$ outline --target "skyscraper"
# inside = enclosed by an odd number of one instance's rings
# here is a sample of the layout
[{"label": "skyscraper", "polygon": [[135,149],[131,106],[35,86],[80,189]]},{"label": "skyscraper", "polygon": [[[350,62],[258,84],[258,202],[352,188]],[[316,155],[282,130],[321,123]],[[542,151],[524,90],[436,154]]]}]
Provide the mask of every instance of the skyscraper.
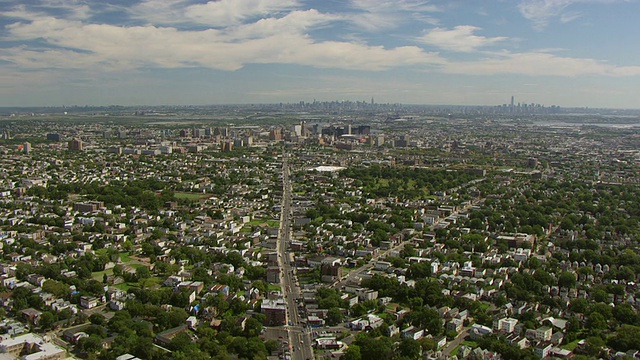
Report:
[{"label": "skyscraper", "polygon": [[31,149],[31,144],[29,142],[25,142],[23,146],[24,153],[27,155],[30,153]]},{"label": "skyscraper", "polygon": [[83,151],[83,144],[81,140],[77,138],[74,138],[68,142],[68,147],[69,151]]}]

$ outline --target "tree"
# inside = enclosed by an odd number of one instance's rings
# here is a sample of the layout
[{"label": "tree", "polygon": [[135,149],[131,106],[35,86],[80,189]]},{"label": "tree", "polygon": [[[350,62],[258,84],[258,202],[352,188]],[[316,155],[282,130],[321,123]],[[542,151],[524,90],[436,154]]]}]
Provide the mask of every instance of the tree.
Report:
[{"label": "tree", "polygon": [[326,318],[327,324],[331,326],[334,326],[340,323],[343,319],[343,314],[339,308],[337,307],[333,307],[328,310]]},{"label": "tree", "polygon": [[422,352],[421,346],[419,342],[413,339],[409,338],[402,338],[398,347],[400,355],[409,359],[419,359]]},{"label": "tree", "polygon": [[373,360],[387,360],[393,358],[394,352],[393,343],[391,339],[387,337],[373,338],[365,333],[361,333],[356,338],[356,345],[360,346],[361,357],[362,359]]},{"label": "tree", "polygon": [[577,282],[576,278],[574,274],[570,272],[564,271],[558,277],[558,286],[562,288],[572,288],[576,286],[576,282]]},{"label": "tree", "polygon": [[585,299],[581,298],[577,298],[572,300],[569,306],[569,309],[574,312],[578,313],[583,314],[587,311],[588,307],[588,303]]},{"label": "tree", "polygon": [[256,319],[257,318],[250,317],[252,318],[248,318],[245,324],[245,329],[244,331],[246,336],[251,337],[256,337],[260,335],[263,327],[262,322]]},{"label": "tree", "polygon": [[106,319],[102,314],[98,313],[94,313],[89,316],[89,320],[92,324],[97,325],[105,325],[106,321]]},{"label": "tree", "polygon": [[56,321],[57,320],[55,315],[49,311],[45,311],[41,315],[39,324],[44,331],[47,331],[53,328],[53,326]]},{"label": "tree", "polygon": [[170,346],[171,349],[178,351],[188,352],[190,350],[195,350],[196,344],[193,343],[191,338],[186,332],[181,332],[174,337],[171,341]]},{"label": "tree", "polygon": [[120,264],[116,264],[113,268],[113,274],[116,276],[122,276],[123,274],[123,269],[124,269],[122,265]]},{"label": "tree", "polygon": [[350,310],[352,316],[359,317],[367,313],[367,309],[362,303],[358,303],[353,306],[352,306]]},{"label": "tree", "polygon": [[437,345],[435,341],[432,337],[425,337],[420,340],[420,343],[423,351],[435,350],[437,349]]},{"label": "tree", "polygon": [[435,336],[441,335],[444,329],[440,318],[437,311],[426,307],[415,310],[406,315],[405,320],[410,321],[413,326],[427,329],[430,335]]},{"label": "tree", "polygon": [[258,266],[257,267],[251,266],[247,266],[245,269],[245,275],[248,279],[253,280],[260,280],[265,278],[266,276],[266,270],[264,267]]},{"label": "tree", "polygon": [[415,263],[410,265],[407,271],[407,276],[411,279],[418,279],[427,278],[431,276],[431,265],[425,262],[426,263]]},{"label": "tree", "polygon": [[613,309],[613,315],[620,323],[633,325],[638,323],[638,315],[630,304],[617,304]]},{"label": "tree", "polygon": [[587,318],[586,326],[592,333],[596,333],[602,330],[608,329],[607,328],[607,321],[605,317],[601,314],[598,312],[592,312]]},{"label": "tree", "polygon": [[243,266],[245,264],[242,256],[239,252],[235,251],[230,251],[226,256],[226,260],[229,264],[233,265],[236,269]]},{"label": "tree", "polygon": [[404,258],[416,256],[417,254],[416,250],[410,244],[406,244],[403,249],[400,253],[400,256]]},{"label": "tree", "polygon": [[593,336],[588,338],[585,340],[585,345],[584,349],[587,354],[594,357],[598,355],[602,350],[602,348],[605,344],[601,337],[597,336]]},{"label": "tree", "polygon": [[60,298],[66,298],[70,293],[69,286],[61,282],[54,280],[46,280],[42,287],[43,292],[49,293],[54,295]]},{"label": "tree", "polygon": [[609,345],[613,348],[619,351],[627,351],[631,349],[640,349],[640,327],[636,326],[628,325],[624,325],[618,329],[614,335],[609,338]]},{"label": "tree", "polygon": [[85,337],[78,340],[77,346],[83,351],[87,353],[94,353],[98,351],[102,348],[102,340],[99,336],[95,335],[90,335],[89,337]]},{"label": "tree", "polygon": [[151,275],[149,270],[150,269],[145,266],[141,266],[136,269],[136,278],[140,280],[141,279],[145,279],[150,277]]},{"label": "tree", "polygon": [[345,352],[344,355],[343,359],[346,360],[361,360],[362,358],[360,349],[359,345],[351,344]]},{"label": "tree", "polygon": [[142,252],[145,256],[150,257],[154,255],[155,255],[155,248],[152,244],[148,243],[143,243],[142,246]]}]

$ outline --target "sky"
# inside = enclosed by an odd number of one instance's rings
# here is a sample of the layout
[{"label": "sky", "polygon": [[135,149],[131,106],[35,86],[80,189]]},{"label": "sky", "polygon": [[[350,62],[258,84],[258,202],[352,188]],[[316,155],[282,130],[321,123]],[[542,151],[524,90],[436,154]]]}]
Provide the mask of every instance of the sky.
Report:
[{"label": "sky", "polygon": [[198,105],[350,100],[383,103],[446,105],[499,105],[509,103],[513,95],[516,102],[575,107],[640,108],[640,0],[215,0],[0,0],[0,106],[143,105]]}]

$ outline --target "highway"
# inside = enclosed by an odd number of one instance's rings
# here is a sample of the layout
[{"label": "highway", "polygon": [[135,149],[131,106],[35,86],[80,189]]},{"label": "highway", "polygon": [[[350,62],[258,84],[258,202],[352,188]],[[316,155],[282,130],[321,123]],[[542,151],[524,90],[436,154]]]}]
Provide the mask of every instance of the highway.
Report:
[{"label": "highway", "polygon": [[301,299],[301,293],[291,259],[288,251],[291,234],[291,225],[292,213],[291,209],[292,195],[292,186],[289,176],[288,155],[284,152],[283,157],[283,201],[279,235],[276,247],[276,251],[278,255],[278,265],[280,269],[280,281],[287,310],[287,329],[289,341],[289,346],[292,360],[301,360],[314,359],[314,357],[310,333],[304,324],[301,324],[301,318],[299,313],[297,299]]}]

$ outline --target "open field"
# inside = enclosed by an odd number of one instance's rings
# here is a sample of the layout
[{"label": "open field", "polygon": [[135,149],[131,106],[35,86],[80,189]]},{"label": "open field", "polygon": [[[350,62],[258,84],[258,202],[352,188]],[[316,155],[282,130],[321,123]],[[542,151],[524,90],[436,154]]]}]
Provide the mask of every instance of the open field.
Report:
[{"label": "open field", "polygon": [[174,195],[176,199],[197,200],[209,198],[211,196],[207,194],[198,193],[178,192],[177,191]]}]

